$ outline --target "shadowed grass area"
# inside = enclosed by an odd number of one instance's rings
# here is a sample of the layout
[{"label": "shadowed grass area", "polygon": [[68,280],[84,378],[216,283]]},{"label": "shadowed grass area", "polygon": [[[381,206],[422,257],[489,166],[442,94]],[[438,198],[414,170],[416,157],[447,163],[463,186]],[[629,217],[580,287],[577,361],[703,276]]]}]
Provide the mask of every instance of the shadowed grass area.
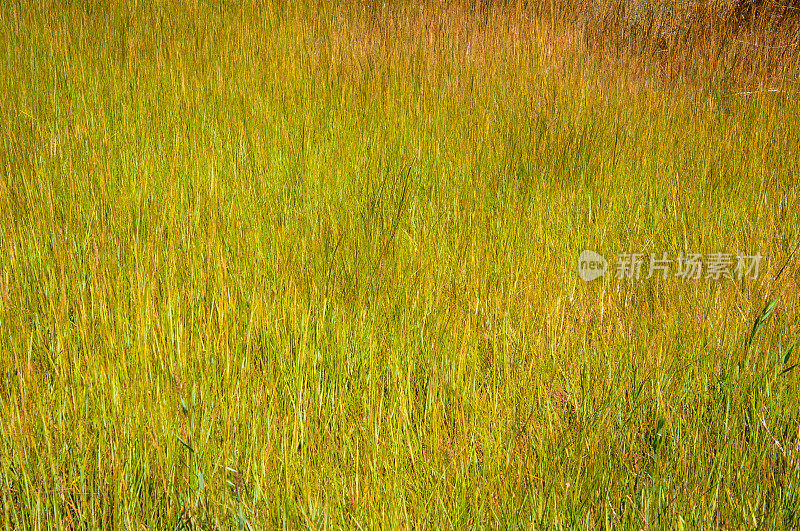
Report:
[{"label": "shadowed grass area", "polygon": [[[437,3],[207,3],[199,2],[7,4],[0,7],[0,493],[0,522],[8,528],[536,527],[795,527],[799,524],[800,446],[796,340],[800,307],[800,178],[796,48],[764,48],[765,30],[696,29],[681,38],[612,29],[549,5]],[[619,280],[611,275],[622,252],[762,254],[758,279],[649,279]],[[607,256],[612,272],[588,284],[578,277],[577,256],[586,248]]]}]

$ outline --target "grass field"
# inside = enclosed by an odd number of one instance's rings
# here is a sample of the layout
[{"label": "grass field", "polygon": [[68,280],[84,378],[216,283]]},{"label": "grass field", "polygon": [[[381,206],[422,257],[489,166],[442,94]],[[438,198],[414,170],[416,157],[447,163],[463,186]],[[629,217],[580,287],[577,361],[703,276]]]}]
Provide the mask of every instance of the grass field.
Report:
[{"label": "grass field", "polygon": [[[318,528],[794,528],[800,525],[800,396],[800,348],[792,351],[800,325],[800,114],[797,35],[746,27],[737,32],[712,26],[668,36],[550,3],[469,5],[464,2],[195,2],[5,2],[0,10],[0,526],[13,529]],[[683,252],[762,255],[757,278],[698,278],[654,277],[615,278],[616,258],[624,252],[676,256]],[[593,283],[580,280],[577,257],[586,248],[605,255],[611,270]]]}]

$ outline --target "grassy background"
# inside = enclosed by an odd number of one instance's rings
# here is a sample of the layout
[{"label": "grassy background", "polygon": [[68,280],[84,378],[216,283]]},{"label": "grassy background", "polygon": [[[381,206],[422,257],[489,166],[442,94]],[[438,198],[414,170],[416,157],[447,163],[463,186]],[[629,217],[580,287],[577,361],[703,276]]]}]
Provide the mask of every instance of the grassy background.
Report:
[{"label": "grassy background", "polygon": [[[195,3],[3,3],[0,14],[0,523],[11,528],[444,527],[794,527],[800,523],[800,399],[790,346],[799,334],[800,146],[795,35],[721,29],[703,26],[672,40],[584,14],[570,19],[568,6],[437,3]],[[764,255],[758,280],[579,280],[576,261],[586,247],[614,259],[619,252],[740,252]],[[772,300],[779,302],[748,345],[753,326]]]}]

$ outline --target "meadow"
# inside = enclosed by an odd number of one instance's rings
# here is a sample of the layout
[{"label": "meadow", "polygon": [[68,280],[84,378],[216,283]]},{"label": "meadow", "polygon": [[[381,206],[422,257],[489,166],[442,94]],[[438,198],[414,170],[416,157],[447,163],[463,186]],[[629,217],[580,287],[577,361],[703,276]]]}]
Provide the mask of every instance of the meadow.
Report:
[{"label": "meadow", "polygon": [[[612,2],[322,1],[3,2],[0,9],[0,526],[7,529],[536,528],[755,528],[788,529],[800,525],[800,350],[793,348],[800,331],[800,126],[798,32],[764,19],[722,24],[710,16],[676,29],[634,20]],[[649,277],[615,278],[620,253],[677,257],[682,253],[732,253],[731,275],[715,278]],[[611,269],[592,283],[580,279],[578,257],[587,248],[605,256]],[[736,253],[762,257],[756,278],[736,275]]]}]

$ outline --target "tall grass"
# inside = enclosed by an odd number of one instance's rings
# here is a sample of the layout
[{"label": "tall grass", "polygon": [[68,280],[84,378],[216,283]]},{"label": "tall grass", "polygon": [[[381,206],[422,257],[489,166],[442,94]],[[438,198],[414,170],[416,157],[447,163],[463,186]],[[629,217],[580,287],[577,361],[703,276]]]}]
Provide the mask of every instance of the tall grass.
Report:
[{"label": "tall grass", "polygon": [[[204,2],[49,2],[0,6],[0,518],[6,528],[537,527],[796,527],[800,500],[800,405],[794,344],[799,328],[800,131],[796,47],[768,48],[769,28],[696,26],[672,40],[634,29],[621,18],[567,17],[567,4]],[[575,263],[582,249],[594,249],[612,260],[619,253],[741,252],[764,255],[757,280],[580,280]]]}]

